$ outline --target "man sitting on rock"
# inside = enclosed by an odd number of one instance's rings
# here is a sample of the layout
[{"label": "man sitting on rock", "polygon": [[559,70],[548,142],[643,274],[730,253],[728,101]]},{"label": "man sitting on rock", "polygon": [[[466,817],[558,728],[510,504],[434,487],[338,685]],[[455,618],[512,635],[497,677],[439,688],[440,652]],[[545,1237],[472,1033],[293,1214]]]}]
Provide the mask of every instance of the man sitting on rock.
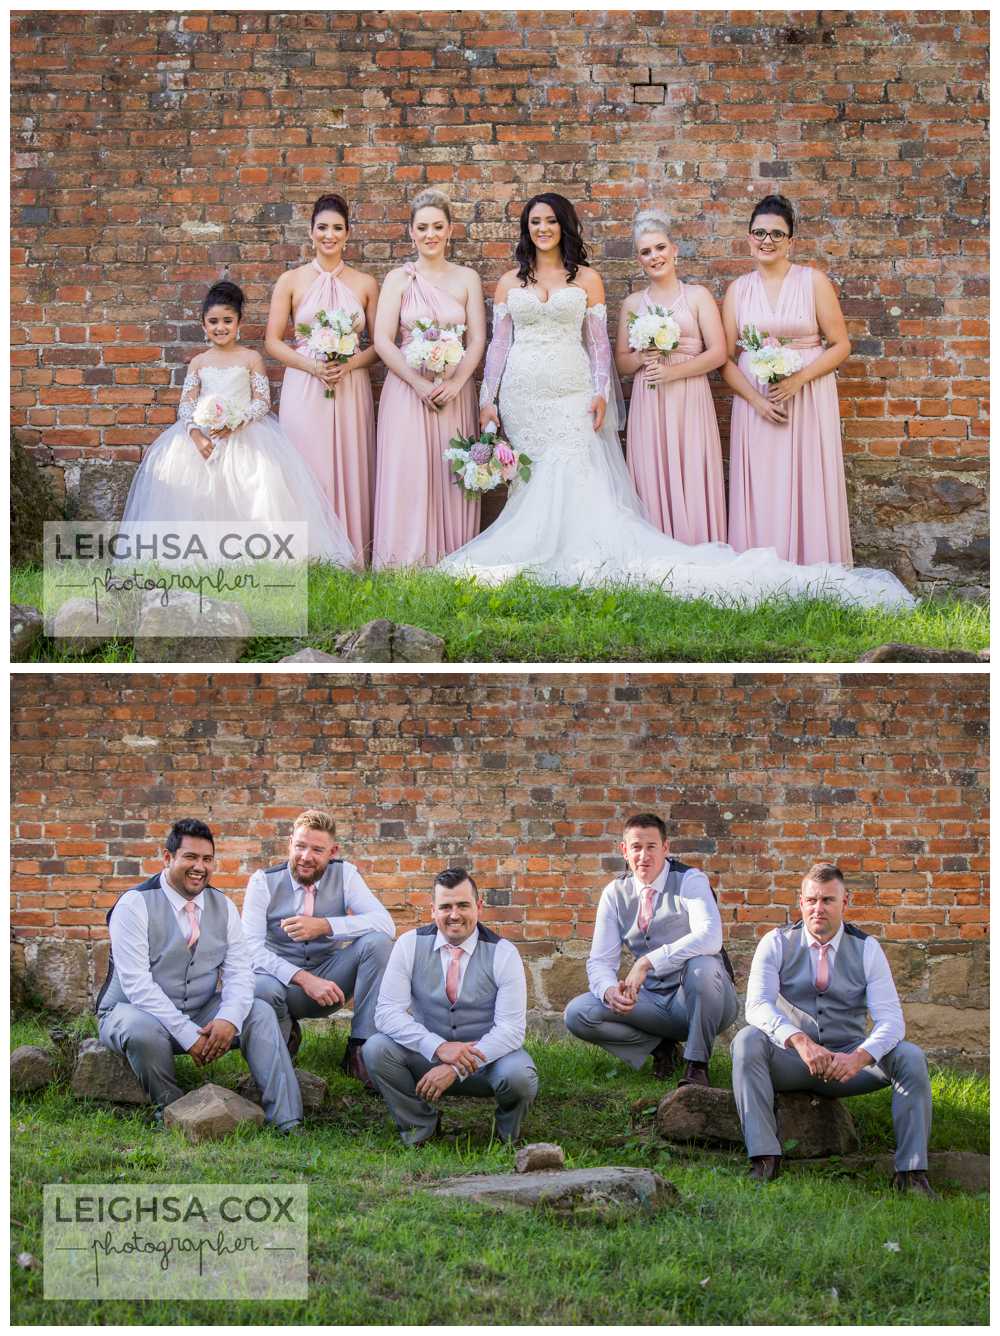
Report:
[{"label": "man sitting on rock", "polygon": [[[631,872],[607,884],[600,897],[587,969],[590,991],[572,1000],[565,1010],[565,1025],[575,1036],[601,1047],[638,1070],[652,1053],[655,1076],[665,1080],[678,1064],[677,1040],[685,1040],[682,1084],[709,1085],[708,1063],[717,1034],[734,1022],[739,1009],[731,968],[722,944],[722,926],[714,894],[704,873],[669,857],[666,825],[656,814],[636,814],[626,821],[621,849]],[[623,945],[636,959],[624,981],[616,978]]]},{"label": "man sitting on rock", "polygon": [[465,868],[450,868],[438,874],[433,887],[432,924],[405,933],[394,945],[382,982],[375,1018],[378,1032],[364,1044],[364,1061],[397,1126],[404,1145],[419,1146],[432,1139],[439,1127],[438,1101],[448,1091],[461,1096],[496,1097],[496,1134],[501,1141],[514,1141],[537,1091],[537,1072],[523,1045],[526,1023],[526,982],[524,968],[516,948],[479,922],[482,903],[475,883]]},{"label": "man sitting on rock", "polygon": [[163,1108],[183,1095],[175,1080],[174,1055],[187,1052],[201,1068],[238,1045],[260,1090],[267,1120],[285,1133],[301,1125],[302,1104],[299,1086],[273,1010],[253,997],[253,973],[237,909],[209,880],[215,857],[213,832],[199,819],[175,821],[164,843],[164,871],[122,894],[108,914],[111,951],[108,974],[97,1000],[100,1041],[126,1058],[154,1106],[159,1123]]},{"label": "man sitting on rock", "polygon": [[[764,1183],[779,1175],[782,1149],[776,1133],[774,1091],[806,1091],[831,1098],[863,1094],[892,1085],[892,1117],[897,1139],[894,1187],[933,1195],[927,1177],[927,1151],[931,1120],[931,1091],[925,1056],[917,1046],[903,1040],[904,1020],[889,966],[879,942],[843,919],[848,896],[840,869],[831,863],[816,863],[804,877],[799,898],[802,921],[771,930],[760,940],[752,962],[746,1002],[747,1027],[737,1035],[732,1047],[734,1092],[754,1179]],[[869,1013],[874,1027],[866,1034]]]},{"label": "man sitting on rock", "polygon": [[321,811],[307,810],[296,818],[289,840],[287,862],[252,874],[244,896],[243,922],[255,969],[255,995],[272,1005],[293,1057],[301,1042],[300,1018],[331,1015],[353,995],[353,1020],[342,1066],[346,1072],[374,1090],[361,1057],[362,1044],[375,1030],[374,1013],[379,987],[395,934],[393,919],[366,885],[356,865],[339,859],[333,818]]}]

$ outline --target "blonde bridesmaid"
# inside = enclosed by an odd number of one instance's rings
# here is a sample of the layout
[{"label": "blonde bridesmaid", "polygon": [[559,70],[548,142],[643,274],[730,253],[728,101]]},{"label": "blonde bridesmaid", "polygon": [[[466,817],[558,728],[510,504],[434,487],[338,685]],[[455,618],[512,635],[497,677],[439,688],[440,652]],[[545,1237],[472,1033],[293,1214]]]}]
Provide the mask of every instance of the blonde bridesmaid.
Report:
[{"label": "blonde bridesmaid", "polygon": [[371,342],[343,363],[319,361],[307,353],[304,338],[296,332],[294,344],[285,343],[286,327],[310,322],[320,310],[344,309],[353,315],[356,332],[372,337],[379,285],[372,276],[345,264],[343,254],[349,233],[348,204],[339,194],[322,195],[313,206],[309,233],[315,257],[307,264],[288,271],[277,280],[272,296],[265,340],[266,351],[285,366],[278,419],[283,430],[313,470],[359,554],[366,560],[371,548],[374,486],[375,419],[369,369],[379,358]]},{"label": "blonde bridesmaid", "polygon": [[[737,396],[733,403],[730,454],[730,543],[738,551],[762,547],[776,549],[779,556],[797,565],[852,562],[835,369],[851,354],[846,325],[833,284],[820,270],[791,262],[795,212],[785,196],[770,195],[755,205],[749,225],[749,246],[756,268],[729,286],[722,313],[729,357],[722,374]],[[739,352],[738,341],[748,324],[799,351],[804,365],[799,371],[771,385],[753,378],[746,350]]]},{"label": "blonde bridesmaid", "polygon": [[[379,405],[373,567],[433,565],[479,533],[480,500],[468,500],[455,482],[443,454],[454,434],[478,435],[478,410],[472,378],[485,350],[486,316],[480,280],[473,269],[449,262],[446,254],[452,230],[450,201],[441,191],[429,189],[417,194],[411,205],[410,233],[418,258],[390,272],[382,287],[375,323],[375,347],[388,370]],[[465,354],[445,378],[436,381],[408,364],[404,352],[416,322],[425,318],[440,326],[465,325]]]},{"label": "blonde bridesmaid", "polygon": [[[619,374],[635,376],[628,413],[627,458],[629,473],[651,521],[664,533],[687,545],[726,540],[725,490],[719,429],[707,374],[726,362],[725,337],[716,302],[705,286],[681,283],[676,272],[677,248],[669,238],[669,224],[662,213],[649,209],[637,215],[633,230],[636,254],[649,286],[625,299],[620,314],[615,355]],[[657,306],[673,317],[682,332],[677,347],[666,355],[653,351],[636,352],[629,347],[629,316],[645,314]]]}]

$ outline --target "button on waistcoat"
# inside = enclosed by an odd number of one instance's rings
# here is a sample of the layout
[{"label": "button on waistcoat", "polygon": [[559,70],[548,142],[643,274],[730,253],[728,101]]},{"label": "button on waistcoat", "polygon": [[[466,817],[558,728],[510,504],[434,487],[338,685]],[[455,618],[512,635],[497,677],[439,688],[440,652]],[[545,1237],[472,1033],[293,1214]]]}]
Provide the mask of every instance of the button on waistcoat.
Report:
[{"label": "button on waistcoat", "polygon": [[[287,862],[264,873],[270,896],[266,918],[266,945],[272,952],[300,969],[310,970],[328,958],[334,947],[330,937],[324,937],[308,942],[296,942],[280,927],[281,921],[301,912],[298,904],[299,894],[292,880]],[[312,888],[315,892],[313,916],[328,918],[346,916],[342,860],[331,860],[322,878]]]},{"label": "button on waistcoat", "polygon": [[867,988],[864,966],[865,934],[846,922],[837,952],[829,958],[831,963],[828,985],[824,992],[817,992],[813,976],[812,958],[816,955],[805,941],[801,923],[777,930],[782,949],[777,1005],[784,1014],[814,1041],[834,1050],[853,1049],[863,1042],[867,1032]]},{"label": "button on waistcoat", "polygon": [[438,929],[432,925],[417,930],[411,988],[413,1017],[428,1029],[447,1041],[468,1042],[481,1038],[493,1025],[498,987],[494,972],[495,954],[500,938],[480,924],[478,928],[479,939],[466,967],[457,1001],[453,1005],[447,998],[440,952],[434,949]]}]

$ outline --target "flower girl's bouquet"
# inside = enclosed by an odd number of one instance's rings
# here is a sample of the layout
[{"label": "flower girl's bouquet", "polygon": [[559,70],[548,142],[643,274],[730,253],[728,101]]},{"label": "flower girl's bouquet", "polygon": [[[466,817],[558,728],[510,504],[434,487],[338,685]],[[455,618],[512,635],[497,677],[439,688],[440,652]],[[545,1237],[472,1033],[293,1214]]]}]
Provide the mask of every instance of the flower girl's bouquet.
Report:
[{"label": "flower girl's bouquet", "polygon": [[[296,324],[296,332],[305,342],[307,354],[317,360],[344,363],[357,353],[361,342],[355,327],[356,315],[341,307],[329,312],[322,310],[317,311],[311,322],[300,322]],[[335,390],[327,388],[323,397],[334,398]]]},{"label": "flower girl's bouquet", "polygon": [[526,454],[514,451],[509,444],[498,436],[496,423],[490,422],[478,437],[455,436],[442,454],[450,462],[455,481],[470,498],[518,478],[525,482],[530,479],[532,462]]},{"label": "flower girl's bouquet", "polygon": [[681,335],[680,327],[677,321],[659,305],[653,305],[641,313],[630,313],[628,317],[628,334],[629,346],[635,351],[653,350],[659,353],[668,353],[678,346]]},{"label": "flower girl's bouquet", "polygon": [[739,345],[749,353],[749,367],[755,378],[763,382],[772,384],[801,370],[803,361],[800,351],[784,346],[789,341],[779,338],[771,345],[764,342],[770,337],[767,333],[758,331],[754,325],[745,325],[740,333]]},{"label": "flower girl's bouquet", "polygon": [[431,375],[435,381],[441,381],[462,359],[464,352],[462,337],[465,331],[465,325],[444,326],[427,317],[415,321],[410,340],[404,351],[407,362],[413,368]]},{"label": "flower girl's bouquet", "polygon": [[246,419],[245,407],[234,400],[218,394],[204,394],[198,400],[192,416],[192,423],[207,435],[212,436],[220,430],[235,430]]}]

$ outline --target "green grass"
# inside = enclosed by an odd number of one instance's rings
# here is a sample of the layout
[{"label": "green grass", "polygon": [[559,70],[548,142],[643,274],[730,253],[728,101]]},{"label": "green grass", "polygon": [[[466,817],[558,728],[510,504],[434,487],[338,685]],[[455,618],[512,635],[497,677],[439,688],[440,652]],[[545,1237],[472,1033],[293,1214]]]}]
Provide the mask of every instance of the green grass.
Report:
[{"label": "green grass", "polygon": [[[301,639],[256,638],[243,656],[247,662],[272,662],[306,644],[332,652],[337,635],[379,617],[415,625],[444,637],[447,662],[848,662],[877,645],[894,640],[942,649],[983,650],[989,645],[987,604],[948,598],[924,600],[914,610],[900,613],[848,607],[832,600],[775,599],[757,606],[718,607],[703,600],[683,601],[649,589],[616,586],[595,590],[544,587],[523,576],[495,589],[432,572],[390,571],[360,575],[319,566],[310,572],[309,636]],[[131,642],[111,642],[92,654],[77,656],[47,638],[35,650],[36,661],[132,662]],[[12,571],[12,601],[41,607],[41,572],[23,567]]]},{"label": "green grass", "polygon": [[[652,1133],[650,1119],[632,1111],[632,1102],[662,1093],[648,1066],[636,1075],[600,1052],[572,1042],[529,1044],[539,1071],[541,1092],[524,1129],[528,1139],[559,1141],[571,1167],[611,1164],[652,1166],[679,1189],[683,1203],[674,1210],[608,1225],[566,1223],[531,1212],[495,1213],[487,1207],[431,1199],[420,1186],[459,1173],[509,1170],[513,1152],[491,1141],[490,1107],[481,1101],[444,1101],[446,1137],[419,1151],[401,1147],[380,1102],[339,1073],[343,1037],[310,1035],[303,1044],[299,1062],[330,1081],[325,1113],[300,1140],[282,1140],[265,1129],[192,1148],[176,1133],[152,1131],[147,1112],[115,1112],[81,1105],[62,1085],[12,1102],[12,1251],[41,1254],[41,1195],[46,1182],[307,1182],[310,1189],[310,1291],[308,1300],[264,1303],[44,1301],[41,1272],[13,1269],[12,1322],[24,1324],[483,1324],[734,1324],[982,1324],[988,1320],[988,1199],[949,1192],[937,1200],[895,1196],[875,1174],[848,1177],[835,1165],[802,1165],[763,1190],[748,1182],[743,1154],[671,1149]],[[988,1082],[982,1077],[935,1071],[933,1148],[988,1150]],[[892,1148],[889,1091],[850,1101],[866,1152]],[[214,1066],[208,1077],[231,1085],[244,1068],[235,1054]],[[46,1032],[35,1021],[15,1024],[12,1043],[39,1042]],[[177,1066],[185,1086],[204,1079],[185,1058]],[[728,1060],[712,1060],[713,1083],[729,1084]]]}]

